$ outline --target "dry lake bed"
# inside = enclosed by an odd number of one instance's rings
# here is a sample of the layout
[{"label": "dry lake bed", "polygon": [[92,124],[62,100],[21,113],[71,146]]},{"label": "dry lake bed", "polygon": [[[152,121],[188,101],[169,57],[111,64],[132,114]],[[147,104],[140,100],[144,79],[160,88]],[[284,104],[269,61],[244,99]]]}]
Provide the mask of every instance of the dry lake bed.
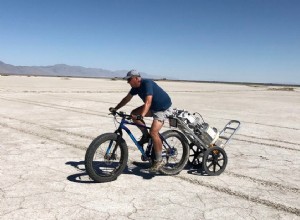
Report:
[{"label": "dry lake bed", "polygon": [[[126,140],[129,147],[129,162],[126,171],[115,181],[107,183],[93,183],[86,174],[83,162],[86,149],[94,138],[105,132],[113,132],[115,128],[112,116],[108,115],[108,108],[116,105],[129,91],[129,86],[124,80],[51,77],[0,76],[0,219],[188,219],[300,219],[300,87],[288,88],[277,86],[264,86],[160,81],[156,82],[170,94],[174,107],[200,113],[209,124],[221,130],[229,120],[234,119],[241,121],[241,127],[225,149],[228,156],[228,164],[225,171],[219,176],[206,176],[185,168],[179,175],[174,176],[152,175],[142,172],[140,167],[135,166],[131,161],[139,161],[140,156],[126,135]],[[139,98],[135,97],[123,110],[129,113],[131,109],[142,104]],[[140,135],[137,130],[133,129],[136,135]],[[168,124],[162,129],[169,129]]]}]

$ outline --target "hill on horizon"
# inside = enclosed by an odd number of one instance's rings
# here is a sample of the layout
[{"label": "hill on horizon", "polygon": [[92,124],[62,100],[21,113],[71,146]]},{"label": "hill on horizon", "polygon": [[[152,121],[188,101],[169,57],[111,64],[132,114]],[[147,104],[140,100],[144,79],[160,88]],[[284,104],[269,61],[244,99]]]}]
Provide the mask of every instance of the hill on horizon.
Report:
[{"label": "hill on horizon", "polygon": [[[0,75],[15,75],[42,76],[65,77],[72,77],[95,78],[123,78],[129,70],[120,70],[114,71],[98,68],[88,68],[80,66],[72,66],[64,64],[58,64],[47,66],[16,66],[9,64],[3,63],[5,62],[0,61]],[[153,75],[142,72],[140,72],[143,78],[148,78],[156,80],[168,80],[175,81],[194,82],[217,83],[241,84],[260,85],[266,85],[289,86],[294,86],[299,87],[300,85],[291,83],[292,84],[274,83],[248,82],[242,82],[234,81],[236,82],[224,81],[217,81],[195,80],[184,80],[176,78]]]},{"label": "hill on horizon", "polygon": [[[3,63],[5,62],[0,61],[0,74],[26,75],[43,76],[56,76],[83,77],[116,78],[114,77],[120,78],[124,77],[129,70],[119,70],[115,71],[107,70],[99,68],[88,68],[80,66],[72,66],[64,64],[58,64],[50,66],[16,66],[9,64]],[[141,72],[142,77],[149,78],[158,79],[163,77],[151,75]]]}]

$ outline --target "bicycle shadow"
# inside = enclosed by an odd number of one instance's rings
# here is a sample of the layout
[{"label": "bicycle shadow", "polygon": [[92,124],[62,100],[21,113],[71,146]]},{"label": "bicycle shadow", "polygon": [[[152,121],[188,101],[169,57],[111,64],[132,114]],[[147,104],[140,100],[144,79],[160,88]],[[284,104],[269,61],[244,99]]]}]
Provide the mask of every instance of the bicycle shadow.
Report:
[{"label": "bicycle shadow", "polygon": [[88,175],[85,170],[85,168],[80,168],[83,167],[84,167],[84,161],[69,161],[64,164],[69,165],[77,169],[77,171],[80,171],[80,173],[74,174],[67,177],[68,180],[72,182],[81,183],[86,183],[91,184],[89,183],[94,183],[96,182],[90,179],[89,179]]},{"label": "bicycle shadow", "polygon": [[[68,180],[72,182],[89,184],[94,183],[98,183],[91,179],[90,179],[85,169],[84,161],[69,161],[64,164],[74,167],[80,173],[73,174],[67,177]],[[158,175],[163,175],[161,174],[153,174],[146,171],[149,167],[149,164],[140,162],[135,162],[137,163],[128,164],[121,175],[134,175],[139,176],[146,180],[152,179],[154,177]]]}]

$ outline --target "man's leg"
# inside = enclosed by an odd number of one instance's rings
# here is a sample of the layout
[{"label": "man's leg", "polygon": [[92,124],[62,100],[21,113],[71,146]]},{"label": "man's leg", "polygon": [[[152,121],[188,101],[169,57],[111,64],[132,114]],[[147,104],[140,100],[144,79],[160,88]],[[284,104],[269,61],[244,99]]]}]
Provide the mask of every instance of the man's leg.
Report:
[{"label": "man's leg", "polygon": [[[139,127],[138,125],[138,127],[141,131],[143,135],[142,139],[144,138],[145,140],[148,139],[149,134],[146,128],[142,127]],[[137,108],[132,111],[131,114],[136,115],[141,115],[143,107],[144,106],[141,106]],[[144,120],[133,120],[134,123],[141,125],[145,125],[145,124]],[[153,114],[149,111],[146,115],[146,117],[151,117],[152,115]],[[144,141],[140,140],[142,141],[141,143]]]},{"label": "man's leg", "polygon": [[150,135],[152,138],[154,149],[155,155],[156,157],[156,161],[162,161],[162,143],[161,139],[159,135],[159,132],[163,125],[163,122],[159,120],[155,119],[154,118],[150,131]]}]

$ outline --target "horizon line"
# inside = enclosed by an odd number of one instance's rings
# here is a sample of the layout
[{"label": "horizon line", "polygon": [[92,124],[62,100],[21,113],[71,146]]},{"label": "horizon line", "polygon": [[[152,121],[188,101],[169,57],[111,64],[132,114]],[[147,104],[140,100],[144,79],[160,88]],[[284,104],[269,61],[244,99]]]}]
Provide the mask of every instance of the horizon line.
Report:
[{"label": "horizon line", "polygon": [[[204,83],[209,83],[226,84],[245,85],[254,85],[273,86],[285,86],[285,87],[289,86],[296,87],[300,87],[300,84],[280,83],[272,83],[254,82],[228,81],[219,81],[211,80],[213,81],[205,80],[189,80],[173,79],[169,79],[165,77],[161,78],[148,78],[157,81],[161,81],[180,82],[185,82]],[[4,73],[0,73],[0,76],[18,76],[37,77],[59,77],[78,78],[82,78],[101,79],[122,80],[124,79],[121,77],[109,77],[101,76],[97,77],[91,76],[82,76],[62,75],[41,75],[37,74],[33,75],[34,74],[24,74]]]}]

